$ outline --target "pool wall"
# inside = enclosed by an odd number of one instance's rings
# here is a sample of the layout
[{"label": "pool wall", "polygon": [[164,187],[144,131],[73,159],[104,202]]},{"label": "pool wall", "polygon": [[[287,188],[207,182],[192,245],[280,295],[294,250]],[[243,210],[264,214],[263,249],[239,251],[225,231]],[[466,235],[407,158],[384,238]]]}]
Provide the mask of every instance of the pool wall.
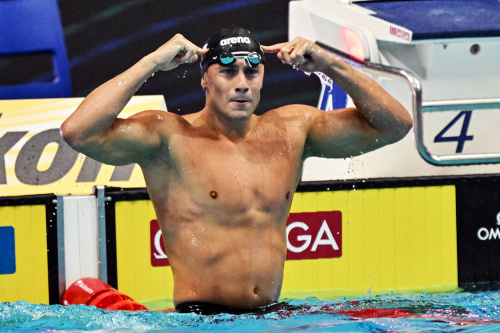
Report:
[{"label": "pool wall", "polygon": [[[388,293],[448,292],[460,289],[481,290],[499,287],[500,219],[500,171],[497,165],[438,167],[425,164],[417,152],[410,133],[404,140],[378,151],[346,160],[307,160],[304,173],[310,175],[300,183],[293,201],[288,226],[288,251],[282,297],[330,297]],[[70,151],[56,134],[61,123],[82,99],[61,99],[0,101],[3,113],[0,125],[5,132],[0,139],[0,150],[3,154],[0,212],[0,301],[24,301],[57,304],[65,289],[78,278],[88,276],[100,278],[137,300],[158,308],[171,306],[172,276],[162,248],[153,208],[137,165],[120,168],[103,165]],[[163,96],[134,97],[125,114],[148,108],[165,108]],[[491,121],[491,114],[477,112],[472,116],[483,122]],[[328,175],[329,179],[310,180],[311,176]],[[419,159],[413,168],[406,161]]]},{"label": "pool wall", "polygon": [[[305,183],[300,185],[294,199],[288,226],[301,221],[311,228],[291,228],[288,237],[290,254],[296,256],[286,261],[282,298],[314,296],[324,298],[395,293],[445,292],[460,290],[484,290],[498,287],[496,247],[499,239],[496,229],[496,208],[500,203],[500,196],[495,194],[494,189],[500,178],[495,176],[482,177],[405,180],[397,182],[393,179],[358,182]],[[128,189],[108,187],[100,189],[104,192],[106,246],[105,251],[106,265],[103,269],[95,259],[93,268],[99,278],[106,275],[107,282],[138,301],[154,308],[170,307],[173,284],[170,267],[161,262],[163,251],[155,244],[154,211],[145,189]],[[12,227],[15,232],[15,272],[0,273],[1,301],[26,300],[35,303],[58,303],[61,293],[72,281],[65,281],[68,276],[89,275],[89,263],[81,264],[80,270],[67,265],[65,274],[60,275],[60,252],[70,258],[92,256],[80,248],[76,252],[58,251],[57,231],[58,227],[57,200],[62,196],[46,195],[5,197],[0,200],[1,228]],[[326,220],[327,230],[316,227]],[[300,240],[297,236],[310,236],[309,241]],[[319,257],[311,250],[315,244]],[[340,217],[340,228],[334,221]]]},{"label": "pool wall", "polygon": [[0,302],[24,300],[33,303],[53,304],[59,302],[57,232],[56,195],[43,195],[16,197],[0,197]]},{"label": "pool wall", "polygon": [[[453,185],[348,189],[339,189],[337,184],[324,184],[312,186],[301,185],[294,198],[288,225],[288,259],[286,263],[282,297],[288,298],[314,296],[322,298],[388,293],[450,292],[458,290],[457,245],[456,238],[455,189]],[[173,284],[172,274],[169,265],[155,263],[155,257],[163,255],[162,248],[156,246],[154,238],[156,231],[150,224],[155,218],[151,200],[141,200],[145,193],[110,190],[106,195],[114,205],[114,221],[107,220],[116,227],[116,265],[109,266],[108,277],[114,276],[116,267],[116,280],[119,290],[142,302],[159,298],[171,299]],[[303,223],[308,226],[301,229],[297,223]],[[318,227],[326,222],[324,229]],[[334,222],[340,218],[339,226]]]}]

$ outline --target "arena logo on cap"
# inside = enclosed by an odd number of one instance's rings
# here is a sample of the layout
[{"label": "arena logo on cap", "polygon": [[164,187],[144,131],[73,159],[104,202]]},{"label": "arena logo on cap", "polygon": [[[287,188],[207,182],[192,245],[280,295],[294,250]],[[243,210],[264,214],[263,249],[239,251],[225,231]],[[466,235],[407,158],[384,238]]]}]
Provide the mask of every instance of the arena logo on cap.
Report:
[{"label": "arena logo on cap", "polygon": [[242,43],[251,44],[250,38],[248,37],[229,37],[231,38],[226,38],[221,40],[220,43],[221,46],[224,46],[229,44],[233,44]]}]

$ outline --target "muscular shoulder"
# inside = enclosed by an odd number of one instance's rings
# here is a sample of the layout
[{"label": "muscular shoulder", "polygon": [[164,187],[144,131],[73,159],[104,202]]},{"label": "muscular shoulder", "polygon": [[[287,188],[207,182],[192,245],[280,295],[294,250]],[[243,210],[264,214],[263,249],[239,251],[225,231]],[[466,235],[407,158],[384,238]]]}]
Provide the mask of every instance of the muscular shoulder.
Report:
[{"label": "muscular shoulder", "polygon": [[278,121],[282,123],[289,123],[297,126],[299,125],[305,129],[312,123],[317,116],[321,115],[322,111],[314,107],[306,105],[296,104],[291,104],[271,110],[263,114],[262,120],[271,122]]},{"label": "muscular shoulder", "polygon": [[167,111],[155,110],[145,110],[147,111],[142,111],[132,115],[128,119],[140,120],[141,122],[150,123],[161,122],[164,120],[175,120],[176,118],[180,118],[178,115],[171,113]]},{"label": "muscular shoulder", "polygon": [[175,132],[185,126],[187,122],[180,116],[176,114],[170,112],[158,110],[148,110],[146,111],[139,112],[129,117],[127,120],[137,122],[144,126],[151,132],[155,132],[167,135],[171,132]]}]

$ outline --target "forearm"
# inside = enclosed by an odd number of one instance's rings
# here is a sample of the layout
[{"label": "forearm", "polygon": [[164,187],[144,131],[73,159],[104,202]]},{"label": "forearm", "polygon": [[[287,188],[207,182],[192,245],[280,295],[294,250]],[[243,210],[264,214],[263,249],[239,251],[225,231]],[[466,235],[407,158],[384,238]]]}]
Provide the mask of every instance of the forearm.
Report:
[{"label": "forearm", "polygon": [[342,60],[332,55],[329,55],[329,65],[322,71],[335,81],[353,100],[357,108],[372,127],[381,132],[382,135],[392,136],[393,135],[398,136],[405,135],[408,131],[412,124],[412,120],[407,110],[393,97],[377,83],[372,79],[356,70]]},{"label": "forearm", "polygon": [[355,124],[350,124],[350,128],[357,128],[361,130],[368,130],[366,124],[376,131],[375,136],[386,143],[397,141],[403,137],[411,128],[412,120],[405,108],[373,80],[357,71],[338,57],[328,52],[313,42],[301,37],[296,37],[292,41],[263,47],[265,52],[278,52],[278,58],[300,70],[307,72],[322,72],[330,77],[352,98],[360,113],[351,118],[363,120]]},{"label": "forearm", "polygon": [[158,68],[151,54],[142,59],[129,69],[98,87],[87,96],[77,109],[61,126],[61,132],[64,138],[71,143],[78,144],[97,136],[103,136],[111,126],[125,106],[147,78],[151,76]]}]

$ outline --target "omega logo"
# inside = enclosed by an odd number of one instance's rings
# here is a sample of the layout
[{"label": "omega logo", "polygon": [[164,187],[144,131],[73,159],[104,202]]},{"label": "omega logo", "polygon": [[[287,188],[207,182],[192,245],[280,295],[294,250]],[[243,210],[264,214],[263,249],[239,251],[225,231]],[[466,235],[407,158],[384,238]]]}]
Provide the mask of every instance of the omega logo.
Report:
[{"label": "omega logo", "polygon": [[[291,230],[295,228],[300,228],[306,231],[309,229],[309,226],[303,222],[293,222],[287,226],[286,230],[287,238],[287,249],[295,253],[299,253],[304,251],[308,248],[311,243],[312,239],[312,235],[300,235],[296,237],[296,241],[303,242],[301,246],[295,246],[291,244],[289,235]],[[319,245],[330,245],[333,250],[339,250],[339,246],[338,246],[325,219],[316,235],[315,240],[310,250],[310,251],[315,252],[318,248]],[[326,234],[326,239],[323,238]]]},{"label": "omega logo", "polygon": [[[499,227],[495,228],[492,228],[488,229],[484,227],[482,227],[478,229],[477,234],[478,239],[482,241],[496,239],[500,239],[500,229]],[[500,225],[500,212],[496,214],[497,225]]]},{"label": "omega logo", "polygon": [[156,259],[167,259],[167,256],[162,248],[161,244],[162,236],[161,230],[158,230],[154,238],[154,246],[156,251],[153,254]]},{"label": "omega logo", "polygon": [[287,246],[287,260],[293,260],[337,258],[342,257],[342,215],[340,211],[322,211],[324,212],[291,213],[288,218],[286,230]]},{"label": "omega logo", "polygon": [[[293,260],[337,258],[342,257],[342,215],[340,211],[322,211],[320,212],[294,213],[290,213],[287,222],[286,232],[287,244],[287,251],[286,260]],[[150,220],[150,254],[151,264],[153,267],[166,266],[170,265],[166,254],[161,231],[157,220]]]},{"label": "omega logo", "polygon": [[150,223],[150,254],[151,265],[154,267],[169,266],[169,261],[167,256],[165,252],[165,249],[161,231],[157,220],[151,220]]}]

